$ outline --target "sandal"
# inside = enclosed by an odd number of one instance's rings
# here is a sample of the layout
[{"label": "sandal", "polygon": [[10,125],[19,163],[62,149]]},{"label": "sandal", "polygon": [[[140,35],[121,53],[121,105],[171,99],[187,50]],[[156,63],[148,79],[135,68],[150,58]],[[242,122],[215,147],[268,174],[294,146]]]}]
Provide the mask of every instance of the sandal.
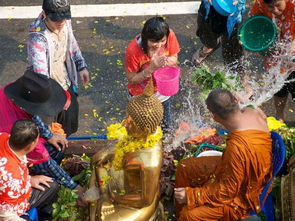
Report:
[{"label": "sandal", "polygon": [[192,57],[192,61],[195,65],[199,65],[209,56],[220,46],[218,45],[217,47],[213,48],[210,52],[206,53],[205,53],[203,49],[204,49],[204,46],[203,46],[196,51],[193,55]]}]

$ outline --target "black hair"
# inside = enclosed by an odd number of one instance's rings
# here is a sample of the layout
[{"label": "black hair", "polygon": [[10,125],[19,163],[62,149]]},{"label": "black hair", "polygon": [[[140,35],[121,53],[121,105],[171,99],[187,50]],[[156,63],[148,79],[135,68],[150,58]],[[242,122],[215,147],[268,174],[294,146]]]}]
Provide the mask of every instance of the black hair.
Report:
[{"label": "black hair", "polygon": [[147,44],[148,40],[156,42],[160,41],[165,35],[168,39],[169,33],[169,26],[162,17],[157,16],[151,18],[146,21],[142,30],[141,34],[142,42],[142,46],[143,50],[147,55],[148,51],[148,46]]},{"label": "black hair", "polygon": [[230,115],[236,112],[239,108],[239,107],[233,94],[229,91],[225,89],[219,89],[219,88],[211,91],[208,96],[206,100],[206,103],[207,107],[213,114],[217,114],[218,116],[224,120],[227,120]]},{"label": "black hair", "polygon": [[13,150],[21,150],[25,148],[26,146],[30,144],[36,140],[39,134],[39,131],[37,126],[34,122],[34,121],[27,119],[20,119],[22,120],[17,120],[13,125],[10,135],[9,142],[10,145]]},{"label": "black hair", "polygon": [[265,4],[272,4],[277,0],[263,0]]}]

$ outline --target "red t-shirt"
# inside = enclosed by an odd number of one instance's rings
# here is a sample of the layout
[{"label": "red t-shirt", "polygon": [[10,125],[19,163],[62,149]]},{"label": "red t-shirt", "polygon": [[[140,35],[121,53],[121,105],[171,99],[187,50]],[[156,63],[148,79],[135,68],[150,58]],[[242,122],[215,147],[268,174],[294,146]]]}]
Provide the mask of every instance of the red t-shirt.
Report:
[{"label": "red t-shirt", "polygon": [[27,162],[18,158],[16,154],[12,151],[8,144],[9,134],[3,132],[0,136],[0,149],[1,147],[0,156],[0,211],[10,212],[14,213],[18,215],[22,215],[29,209],[29,205],[28,201],[31,193],[31,187],[30,178],[27,166]]},{"label": "red t-shirt", "polygon": [[[126,71],[129,72],[139,72],[145,69],[149,64],[151,60],[151,58],[146,54],[144,52],[140,45],[138,44],[137,40],[140,36],[139,34],[137,37],[130,42],[126,50],[126,55],[125,59]],[[159,54],[157,55],[162,56],[162,55],[166,56],[171,56],[176,54],[180,51],[179,44],[177,40],[176,36],[172,29],[170,29],[170,31],[165,48],[162,48]],[[147,77],[142,83],[136,84],[132,84],[128,83],[128,89],[130,94],[134,96],[137,95],[142,94],[145,87],[149,80]]]}]

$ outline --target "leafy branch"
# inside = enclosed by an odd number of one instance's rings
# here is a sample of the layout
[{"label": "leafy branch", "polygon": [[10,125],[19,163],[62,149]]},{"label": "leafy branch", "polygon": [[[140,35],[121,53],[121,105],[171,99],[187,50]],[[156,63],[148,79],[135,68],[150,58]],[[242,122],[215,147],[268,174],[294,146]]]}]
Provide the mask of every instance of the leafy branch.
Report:
[{"label": "leafy branch", "polygon": [[202,89],[200,97],[206,97],[212,89],[216,88],[220,88],[232,90],[236,90],[240,88],[241,88],[240,79],[240,77],[236,76],[226,76],[226,74],[222,72],[218,72],[220,71],[214,73],[210,71],[209,67],[204,65],[202,68],[195,70],[195,71],[192,76],[192,80],[194,84]]},{"label": "leafy branch", "polygon": [[72,190],[67,188],[63,186],[61,186],[61,188],[58,194],[58,199],[56,203],[53,203],[53,221],[57,221],[64,220],[73,221],[78,220],[79,216],[77,205],[77,201],[78,197],[77,190]]},{"label": "leafy branch", "polygon": [[[77,190],[72,190],[62,186],[58,194],[58,198],[57,202],[53,204],[53,211],[52,215],[53,217],[53,221],[72,221],[81,220],[81,217],[86,213],[82,209],[77,207],[77,201],[78,197]],[[71,176],[73,176],[72,179],[77,182],[82,186],[85,186],[88,182],[90,178],[91,174],[91,165],[90,163],[91,159],[84,154],[81,156],[73,155],[73,157],[69,158],[63,160],[62,165],[63,168],[70,173]]]}]

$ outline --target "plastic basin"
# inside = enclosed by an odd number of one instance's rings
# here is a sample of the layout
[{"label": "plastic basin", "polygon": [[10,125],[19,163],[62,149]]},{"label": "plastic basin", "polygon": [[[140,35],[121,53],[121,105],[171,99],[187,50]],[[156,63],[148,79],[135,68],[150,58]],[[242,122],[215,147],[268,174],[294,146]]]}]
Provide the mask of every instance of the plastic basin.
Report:
[{"label": "plastic basin", "polygon": [[237,9],[236,5],[233,5],[233,1],[229,0],[212,0],[212,4],[214,8],[219,14],[224,16],[228,16],[236,11]]},{"label": "plastic basin", "polygon": [[253,16],[249,18],[241,25],[241,26],[238,31],[238,35],[240,40],[242,43],[243,47],[244,47],[248,50],[259,52],[263,52],[264,51],[273,45],[276,39],[276,37],[277,33],[275,24],[274,24],[270,18],[263,16]]},{"label": "plastic basin", "polygon": [[167,66],[160,68],[153,73],[153,76],[155,80],[157,86],[158,92],[162,95],[167,96],[171,96],[176,94],[179,90],[179,84],[180,70],[178,67],[170,66]]}]

